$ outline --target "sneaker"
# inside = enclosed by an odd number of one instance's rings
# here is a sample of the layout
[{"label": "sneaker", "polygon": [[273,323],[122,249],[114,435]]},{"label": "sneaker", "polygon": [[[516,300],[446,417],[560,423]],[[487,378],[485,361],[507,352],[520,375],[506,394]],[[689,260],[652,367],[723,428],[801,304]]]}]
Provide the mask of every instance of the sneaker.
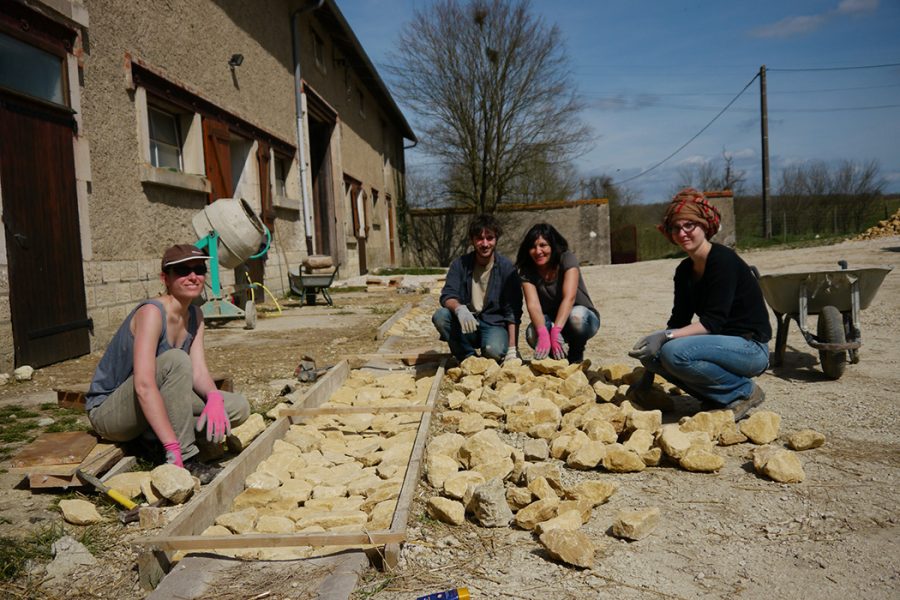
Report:
[{"label": "sneaker", "polygon": [[200,462],[199,460],[194,459],[190,459],[184,463],[184,468],[200,481],[201,485],[206,485],[212,481],[223,469],[222,467],[218,467],[210,464]]},{"label": "sneaker", "polygon": [[718,410],[730,410],[734,412],[734,421],[739,421],[746,417],[749,411],[753,408],[762,404],[765,399],[765,393],[757,384],[753,383],[753,387],[749,396],[745,398],[739,399],[725,406],[719,406]]}]

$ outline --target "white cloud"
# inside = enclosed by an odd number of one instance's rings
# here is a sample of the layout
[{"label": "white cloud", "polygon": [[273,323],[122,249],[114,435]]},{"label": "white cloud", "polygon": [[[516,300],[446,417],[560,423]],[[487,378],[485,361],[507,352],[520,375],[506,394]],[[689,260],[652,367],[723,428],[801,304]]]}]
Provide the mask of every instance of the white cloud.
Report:
[{"label": "white cloud", "polygon": [[752,148],[745,148],[739,150],[731,151],[727,151],[728,154],[735,159],[753,158],[757,156],[756,150]]},{"label": "white cloud", "polygon": [[771,24],[762,26],[752,30],[749,34],[755,37],[772,38],[785,38],[810,33],[822,27],[829,20],[840,15],[860,14],[876,11],[879,5],[879,0],[841,0],[837,7],[819,14],[790,16],[784,18]]},{"label": "white cloud", "polygon": [[871,12],[876,10],[879,4],[879,0],[843,0],[838,4],[837,13],[846,14],[866,12]]},{"label": "white cloud", "polygon": [[817,29],[823,25],[827,19],[827,15],[795,16],[787,17],[769,25],[762,26],[751,31],[751,35],[758,37],[777,37],[782,38],[811,32]]}]

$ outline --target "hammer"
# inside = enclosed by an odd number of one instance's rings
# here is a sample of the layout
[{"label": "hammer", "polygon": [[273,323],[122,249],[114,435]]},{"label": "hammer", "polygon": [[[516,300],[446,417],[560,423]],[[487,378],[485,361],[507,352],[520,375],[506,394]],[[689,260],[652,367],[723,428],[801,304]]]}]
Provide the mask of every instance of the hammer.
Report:
[{"label": "hammer", "polygon": [[80,469],[76,469],[76,474],[81,480],[91,485],[99,491],[128,510],[134,509],[138,505],[118,490],[110,488],[104,484],[96,477],[85,472]]}]

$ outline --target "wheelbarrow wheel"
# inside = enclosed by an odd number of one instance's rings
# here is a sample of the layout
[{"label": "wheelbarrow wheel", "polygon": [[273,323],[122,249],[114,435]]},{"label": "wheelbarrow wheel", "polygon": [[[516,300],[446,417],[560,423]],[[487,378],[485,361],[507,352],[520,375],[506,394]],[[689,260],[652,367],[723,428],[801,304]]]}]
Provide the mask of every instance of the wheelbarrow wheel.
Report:
[{"label": "wheelbarrow wheel", "polygon": [[[820,342],[836,344],[842,344],[846,342],[843,317],[840,311],[834,306],[825,306],[818,316],[817,335]],[[819,356],[823,371],[831,379],[836,380],[840,378],[844,372],[847,360],[847,351],[833,351],[819,350]]]}]

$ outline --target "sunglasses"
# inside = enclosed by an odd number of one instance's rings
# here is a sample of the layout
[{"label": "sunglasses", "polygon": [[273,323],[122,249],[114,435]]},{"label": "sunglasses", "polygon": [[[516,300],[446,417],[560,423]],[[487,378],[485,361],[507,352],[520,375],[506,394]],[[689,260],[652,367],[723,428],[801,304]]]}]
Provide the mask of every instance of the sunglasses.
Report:
[{"label": "sunglasses", "polygon": [[207,273],[207,266],[204,264],[190,265],[178,264],[168,267],[168,271],[179,277],[183,277],[188,276],[191,272],[198,276],[205,276]]},{"label": "sunglasses", "polygon": [[669,231],[670,235],[676,235],[680,231],[682,231],[689,234],[689,233],[693,232],[695,228],[699,226],[699,223],[691,221],[687,221],[679,225],[675,224],[669,225]]}]

